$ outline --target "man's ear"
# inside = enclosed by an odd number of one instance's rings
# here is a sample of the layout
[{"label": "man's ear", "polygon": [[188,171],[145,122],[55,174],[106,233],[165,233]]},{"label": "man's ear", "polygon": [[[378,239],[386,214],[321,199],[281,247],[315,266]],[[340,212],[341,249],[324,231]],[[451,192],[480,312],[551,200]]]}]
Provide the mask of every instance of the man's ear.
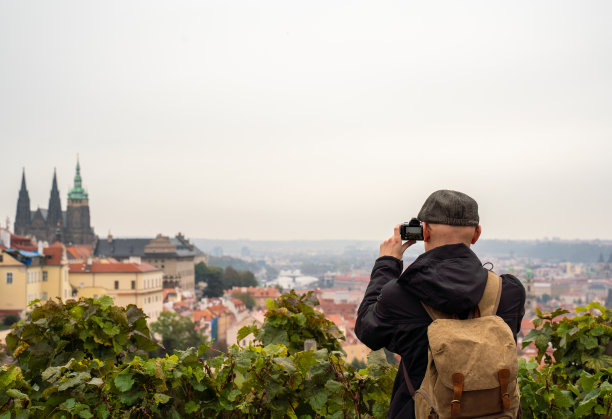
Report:
[{"label": "man's ear", "polygon": [[477,225],[473,236],[471,240],[471,244],[475,244],[479,238],[481,234],[482,230],[480,225]]},{"label": "man's ear", "polygon": [[422,223],[423,231],[424,242],[429,242],[431,237],[429,227],[426,222],[424,222]]}]

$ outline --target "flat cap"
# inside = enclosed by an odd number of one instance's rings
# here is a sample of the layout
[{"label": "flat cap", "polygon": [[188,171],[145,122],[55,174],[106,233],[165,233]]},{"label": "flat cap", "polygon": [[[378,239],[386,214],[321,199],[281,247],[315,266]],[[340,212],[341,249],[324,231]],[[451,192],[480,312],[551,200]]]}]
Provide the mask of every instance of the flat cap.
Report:
[{"label": "flat cap", "polygon": [[474,199],[463,193],[451,190],[438,190],[429,196],[423,205],[418,215],[418,219],[427,223],[460,226],[477,226],[479,223],[478,204]]}]

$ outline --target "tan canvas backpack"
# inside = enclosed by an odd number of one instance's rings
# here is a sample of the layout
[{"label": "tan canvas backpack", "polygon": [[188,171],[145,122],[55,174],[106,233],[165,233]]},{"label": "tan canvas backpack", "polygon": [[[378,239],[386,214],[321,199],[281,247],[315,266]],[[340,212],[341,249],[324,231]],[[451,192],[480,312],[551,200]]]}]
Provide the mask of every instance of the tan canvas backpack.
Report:
[{"label": "tan canvas backpack", "polygon": [[415,392],[405,368],[403,372],[410,392],[415,402],[415,414],[417,419],[474,418],[516,418],[519,407],[519,394],[517,382],[517,357],[516,346],[512,332],[507,324],[496,314],[501,294],[501,278],[490,271],[484,294],[480,302],[467,319],[461,320],[422,304],[433,320],[427,331],[429,340],[428,361],[425,377],[419,389]]}]

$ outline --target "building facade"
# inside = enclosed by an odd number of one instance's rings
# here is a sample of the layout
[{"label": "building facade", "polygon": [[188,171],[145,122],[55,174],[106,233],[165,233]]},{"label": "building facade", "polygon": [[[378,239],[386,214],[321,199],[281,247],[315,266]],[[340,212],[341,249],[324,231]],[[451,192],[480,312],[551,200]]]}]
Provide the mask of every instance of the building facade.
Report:
[{"label": "building facade", "polygon": [[162,270],[164,288],[180,288],[184,291],[194,293],[195,279],[195,263],[206,259],[204,253],[186,239],[180,232],[176,237],[172,238],[158,234],[154,239],[144,238],[114,238],[109,234],[106,240],[97,240],[94,250],[94,256],[104,258],[112,258],[122,261],[128,260],[132,257],[138,257],[144,262],[148,263]]},{"label": "building facade", "polygon": [[21,183],[14,226],[14,232],[18,235],[35,237],[39,241],[53,242],[58,241],[68,244],[76,244],[93,245],[95,234],[91,226],[88,194],[82,186],[82,180],[80,172],[80,164],[77,159],[76,172],[74,179],[74,185],[68,195],[66,212],[62,210],[60,195],[57,183],[57,176],[54,171],[49,201],[47,209],[39,208],[35,211],[31,211],[29,195],[27,188],[24,169]]},{"label": "building facade", "polygon": [[38,252],[16,249],[9,246],[0,245],[0,315],[16,314],[20,316],[32,301],[37,300],[44,301],[58,297],[64,301],[72,297],[72,292],[68,276],[69,272],[65,249],[59,242]]},{"label": "building facade", "polygon": [[80,263],[70,263],[69,281],[75,292],[75,297],[99,298],[105,295],[112,297],[115,305],[124,307],[130,304],[140,307],[149,318],[149,321],[156,321],[163,308],[162,271],[147,263],[93,263],[84,262]]}]

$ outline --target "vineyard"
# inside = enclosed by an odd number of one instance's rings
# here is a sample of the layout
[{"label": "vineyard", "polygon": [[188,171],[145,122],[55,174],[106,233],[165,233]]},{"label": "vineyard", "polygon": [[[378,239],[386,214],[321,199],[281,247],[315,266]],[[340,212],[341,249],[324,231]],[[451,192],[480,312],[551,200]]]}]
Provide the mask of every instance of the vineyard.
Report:
[{"label": "vineyard", "polygon": [[[384,353],[374,352],[368,357],[367,368],[358,369],[347,363],[340,344],[343,337],[337,327],[314,308],[319,304],[312,294],[298,295],[293,292],[269,301],[265,323],[260,327],[245,327],[239,331],[238,341],[251,334],[256,338],[247,346],[234,345],[225,353],[217,353],[207,345],[175,352],[164,357],[153,357],[161,346],[152,338],[143,311],[132,305],[125,308],[114,306],[110,298],[71,300],[63,304],[58,302],[35,303],[27,319],[17,322],[7,338],[7,356],[0,368],[0,419],[33,417],[52,418],[149,418],[217,417],[222,418],[262,417],[282,418],[385,418],[397,368],[387,363]],[[610,417],[612,400],[612,364],[609,349],[612,332],[610,311],[594,303],[578,309],[574,318],[561,317],[569,312],[559,310],[550,314],[539,313],[536,326],[524,340],[524,345],[534,343],[539,350],[536,358],[528,362],[519,359],[519,378],[524,418]],[[314,342],[317,348],[305,350],[305,345]]]}]

